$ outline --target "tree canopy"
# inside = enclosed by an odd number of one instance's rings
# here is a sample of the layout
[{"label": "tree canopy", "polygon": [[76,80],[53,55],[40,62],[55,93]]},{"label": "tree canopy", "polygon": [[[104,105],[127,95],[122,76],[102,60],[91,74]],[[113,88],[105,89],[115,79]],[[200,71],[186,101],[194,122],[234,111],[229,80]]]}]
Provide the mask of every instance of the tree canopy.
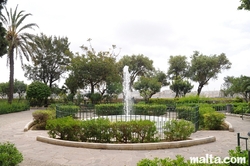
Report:
[{"label": "tree canopy", "polygon": [[36,81],[40,81],[46,84],[51,88],[52,88],[53,83],[59,80],[67,70],[67,67],[70,63],[73,56],[69,48],[70,43],[68,42],[68,38],[66,37],[59,37],[53,36],[55,37],[49,36],[49,37],[43,34],[39,36],[32,37],[34,42],[32,45],[33,54],[32,61],[33,65],[25,65],[24,68],[25,72],[25,76],[30,80]]},{"label": "tree canopy", "polygon": [[134,82],[135,81],[137,76],[146,76],[144,75],[150,71],[153,71],[154,69],[153,65],[153,61],[151,60],[147,57],[142,54],[138,54],[140,55],[131,55],[133,56],[126,55],[121,58],[118,63],[120,73],[124,72],[123,71],[124,66],[128,66],[129,68],[129,72],[131,76],[130,77],[130,88],[132,91],[132,89]]},{"label": "tree canopy", "polygon": [[199,96],[204,85],[207,85],[210,79],[217,79],[219,72],[220,74],[222,70],[230,69],[231,67],[231,62],[229,61],[224,53],[222,53],[219,55],[213,55],[209,56],[205,55],[202,54],[197,51],[194,51],[193,55],[191,57],[190,77],[194,82],[198,82],[199,83],[197,91],[197,95]]},{"label": "tree canopy", "polygon": [[250,1],[248,0],[240,0],[240,4],[241,3],[239,7],[238,5],[238,10],[250,10]]}]

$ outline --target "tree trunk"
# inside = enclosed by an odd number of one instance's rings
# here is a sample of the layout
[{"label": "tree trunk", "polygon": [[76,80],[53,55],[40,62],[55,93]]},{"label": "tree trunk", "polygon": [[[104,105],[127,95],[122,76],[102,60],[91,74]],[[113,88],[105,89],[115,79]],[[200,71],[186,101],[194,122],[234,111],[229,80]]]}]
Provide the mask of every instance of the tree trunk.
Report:
[{"label": "tree trunk", "polygon": [[8,99],[8,103],[9,103],[11,104],[13,99],[14,87],[14,49],[11,49],[9,55],[8,59],[9,58],[10,73],[9,80],[9,90]]},{"label": "tree trunk", "polygon": [[203,85],[199,85],[198,88],[197,92],[197,96],[200,96],[201,91],[203,87]]}]

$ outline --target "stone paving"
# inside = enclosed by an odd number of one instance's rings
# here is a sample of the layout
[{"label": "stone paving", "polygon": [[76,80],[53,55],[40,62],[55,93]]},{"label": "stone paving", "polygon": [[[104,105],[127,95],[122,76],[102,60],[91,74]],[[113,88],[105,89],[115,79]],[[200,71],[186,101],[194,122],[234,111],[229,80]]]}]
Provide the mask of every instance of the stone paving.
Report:
[{"label": "stone paving", "polygon": [[[214,156],[224,157],[228,156],[228,150],[235,149],[237,142],[237,133],[239,132],[242,136],[247,137],[247,134],[250,130],[250,119],[245,119],[243,120],[239,117],[227,116],[226,120],[231,123],[234,128],[235,132],[223,131],[199,131],[191,135],[192,138],[199,138],[209,136],[216,136],[216,142],[190,147],[169,149],[155,150],[113,150],[91,149],[68,147],[66,147],[48,144],[36,141],[36,136],[47,136],[47,131],[30,131],[24,132],[23,130],[25,125],[32,120],[32,114],[33,110],[3,115],[0,115],[0,142],[4,142],[8,141],[15,144],[18,149],[24,155],[24,161],[18,166],[83,166],[87,165],[92,166],[135,166],[137,162],[144,158],[148,158],[152,159],[155,157],[163,158],[168,157],[174,158],[178,153],[188,159],[189,157],[204,156],[207,154],[211,154]],[[240,145],[245,149],[245,143],[243,140]]]}]

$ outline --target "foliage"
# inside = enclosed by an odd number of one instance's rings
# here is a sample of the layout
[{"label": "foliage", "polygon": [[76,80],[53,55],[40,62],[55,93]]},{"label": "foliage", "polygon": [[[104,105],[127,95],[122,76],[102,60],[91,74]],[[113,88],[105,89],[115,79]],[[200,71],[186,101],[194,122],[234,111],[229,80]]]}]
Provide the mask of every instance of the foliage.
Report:
[{"label": "foliage", "polygon": [[[0,49],[0,57],[1,57],[7,53],[7,49],[8,43],[5,36],[6,36],[6,30],[3,26],[1,21],[0,23],[0,44],[1,42]],[[1,0],[0,3],[0,13],[1,15],[1,10],[2,10],[4,5],[6,5],[7,1],[8,0]]]},{"label": "foliage", "polygon": [[153,104],[155,105],[147,104],[136,104],[134,105],[133,106],[134,114],[137,115],[152,115],[157,116],[164,115],[166,112],[166,107],[167,109],[166,105],[163,105],[159,104],[161,105]]},{"label": "foliage", "polygon": [[135,82],[133,86],[135,90],[139,90],[141,96],[142,96],[146,103],[148,103],[150,98],[155,94],[158,92],[160,92],[161,87],[165,86],[169,84],[166,79],[166,77],[167,77],[165,73],[159,70],[154,70],[150,72],[148,70],[148,72],[145,76],[141,76],[137,82]]},{"label": "foliage", "polygon": [[[240,147],[236,147],[235,150],[229,150],[229,156],[230,158],[237,157],[241,157],[246,159],[246,160],[245,164],[241,164],[241,166],[248,166],[249,160],[250,160],[249,157],[248,152],[249,154],[248,150],[244,150],[242,151]],[[236,164],[228,163],[233,166],[234,165]]]},{"label": "foliage", "polygon": [[10,104],[7,102],[0,102],[0,114],[5,114],[12,113],[16,112],[25,111],[31,108],[30,107],[30,106],[28,102],[26,101],[22,101],[16,102],[18,101],[13,101],[12,104]]},{"label": "foliage", "polygon": [[157,132],[156,127],[154,123],[148,120],[144,120],[134,121],[136,120],[128,121],[122,121],[112,122],[108,119],[103,118],[91,119],[83,121],[75,120],[71,117],[64,117],[62,118],[48,120],[46,127],[49,131],[48,133],[50,137],[55,138],[66,140],[76,141],[93,142],[103,142],[107,143],[111,142],[120,143],[125,143],[154,142],[159,139],[154,137]]},{"label": "foliage", "polygon": [[57,106],[56,107],[56,117],[58,118],[70,116],[74,118],[75,118],[75,114],[79,111],[79,106],[71,105],[59,105]]},{"label": "foliage", "polygon": [[224,78],[223,88],[221,90],[225,96],[228,96],[233,97],[235,95],[239,95],[244,97],[245,101],[249,101],[250,97],[249,95],[250,89],[250,77],[241,75],[242,76],[238,77],[228,76]]},{"label": "foliage", "polygon": [[225,117],[226,116],[222,113],[216,112],[209,112],[211,113],[207,113],[203,115],[204,119],[204,128],[206,129],[213,130],[217,130],[221,129],[221,126],[224,121]]},{"label": "foliage", "polygon": [[116,141],[116,142],[127,143],[131,141],[132,139],[132,127],[129,122],[123,121],[118,121],[114,123],[112,123],[111,128],[113,132],[113,135]]},{"label": "foliage", "polygon": [[33,64],[31,65],[26,65],[24,66],[25,72],[25,76],[29,79],[34,81],[38,81],[42,82],[47,85],[52,89],[53,83],[61,78],[64,73],[66,72],[66,68],[69,64],[73,55],[70,51],[69,49],[69,45],[68,38],[66,37],[47,36],[41,33],[40,36],[34,36],[33,39],[34,43],[32,45],[33,57],[32,55]]},{"label": "foliage", "polygon": [[5,6],[5,11],[6,15],[1,15],[1,20],[5,26],[7,32],[6,37],[8,44],[8,48],[7,52],[8,56],[7,61],[10,67],[10,71],[9,88],[8,102],[11,104],[13,99],[14,85],[14,50],[16,54],[16,56],[19,54],[21,62],[22,67],[23,65],[23,56],[28,60],[29,60],[29,56],[33,54],[32,53],[30,45],[32,42],[31,37],[32,39],[32,35],[26,32],[24,34],[23,32],[28,29],[33,29],[33,27],[38,27],[37,24],[33,23],[25,24],[23,25],[24,20],[29,16],[31,15],[30,13],[26,14],[25,15],[23,10],[19,11],[17,10],[18,6],[18,4],[13,12],[11,8],[9,12]]},{"label": "foliage", "polygon": [[97,104],[101,102],[102,98],[102,97],[100,93],[89,93],[85,95],[87,96],[85,97],[88,97],[92,102],[92,104]]},{"label": "foliage", "polygon": [[197,91],[197,95],[199,96],[204,85],[207,85],[210,79],[217,79],[219,72],[220,74],[222,70],[230,69],[231,67],[231,62],[229,61],[224,53],[222,53],[219,55],[213,55],[209,56],[201,54],[197,51],[194,51],[193,55],[191,57],[190,77],[192,81],[197,82],[199,83]]},{"label": "foliage", "polygon": [[153,71],[154,69],[153,65],[153,61],[151,60],[147,57],[142,54],[137,54],[139,55],[130,55],[132,56],[127,55],[123,56],[118,62],[119,72],[122,73],[123,71],[124,66],[128,66],[129,67],[130,79],[130,89],[132,90],[133,85],[135,81],[138,76],[145,76],[149,71]]},{"label": "foliage", "polygon": [[110,123],[109,119],[101,118],[97,118],[99,119],[95,119],[87,120],[83,121],[81,125],[82,130],[81,132],[80,139],[81,141],[96,142],[103,142],[107,143],[111,142],[112,135],[111,130]]},{"label": "foliage", "polygon": [[169,61],[168,59],[169,68],[167,73],[169,78],[173,80],[174,80],[178,77],[182,79],[186,77],[188,77],[188,73],[189,67],[190,66],[186,56],[178,55],[176,56],[170,56]]},{"label": "foliage", "polygon": [[173,80],[171,86],[170,84],[170,89],[174,92],[176,93],[175,98],[178,97],[186,97],[184,96],[188,93],[190,93],[194,86],[192,85],[191,84],[189,81],[181,79],[180,77],[175,77],[177,78]]},{"label": "foliage", "polygon": [[137,90],[139,90],[141,96],[142,96],[146,103],[148,103],[149,99],[156,93],[160,91],[161,87],[161,83],[155,78],[146,77],[142,76],[138,81],[139,82],[135,82],[134,87]]},{"label": "foliage", "polygon": [[188,138],[194,131],[194,126],[192,122],[181,119],[179,120],[173,120],[167,121],[163,127],[165,131],[164,132],[166,139],[166,140],[171,141],[175,141],[184,140]]},{"label": "foliage", "polygon": [[0,165],[3,166],[14,166],[22,162],[23,161],[23,157],[22,153],[18,151],[18,150],[15,146],[15,145],[9,142],[5,142],[7,143],[0,143]]},{"label": "foliage", "polygon": [[7,82],[3,83],[5,82],[1,83],[0,84],[0,96],[3,98],[8,95],[9,87],[9,83]]},{"label": "foliage", "polygon": [[35,81],[33,82],[28,86],[26,94],[27,99],[30,101],[31,106],[41,106],[45,104],[48,104],[46,103],[45,102],[48,97],[49,97],[51,92],[49,87],[45,84],[41,82]]},{"label": "foliage", "polygon": [[241,3],[239,7],[238,5],[238,10],[250,10],[250,1],[248,0],[240,0]]},{"label": "foliage", "polygon": [[17,93],[19,97],[19,101],[21,98],[25,93],[27,89],[27,84],[26,84],[22,81],[20,81],[16,79],[15,78],[14,85],[14,93]]},{"label": "foliage", "polygon": [[139,143],[152,142],[158,141],[158,138],[154,138],[154,137],[157,132],[155,124],[156,123],[149,120],[133,120],[127,123],[132,127],[132,132],[135,136],[132,137],[132,141],[131,142]]},{"label": "foliage", "polygon": [[66,117],[59,118],[55,119],[52,119],[48,120],[46,125],[46,129],[49,130],[48,133],[50,137],[54,138],[58,138],[64,140],[78,141],[79,140],[79,136],[81,129],[81,121],[77,120],[74,120],[72,117],[68,116]]},{"label": "foliage", "polygon": [[112,102],[113,99],[117,98],[120,93],[121,93],[123,88],[121,83],[119,82],[112,82],[107,84],[107,89],[106,94],[107,92],[106,96],[103,97],[105,97],[107,102]]},{"label": "foliage", "polygon": [[149,104],[168,104],[166,105],[171,104],[175,103],[175,99],[169,98],[150,98],[149,100]]},{"label": "foliage", "polygon": [[123,104],[119,103],[115,103],[117,104],[101,104],[95,105],[96,114],[99,116],[102,115],[122,115],[123,113]]},{"label": "foliage", "polygon": [[[90,49],[93,51],[86,50],[86,54],[78,55],[78,54],[72,59],[72,63],[69,67],[70,72],[71,70],[71,74],[70,76],[75,78],[69,78],[77,81],[77,87],[81,88],[85,88],[87,85],[90,89],[90,94],[94,94],[96,88],[102,96],[104,95],[107,89],[107,84],[111,82],[116,82],[121,80],[120,76],[118,75],[118,71],[115,58],[111,56],[108,56],[107,52],[99,52],[97,55],[94,50]],[[90,98],[92,103],[93,105],[94,103],[93,98]]]},{"label": "foliage", "polygon": [[45,130],[46,126],[47,120],[52,119],[54,119],[56,116],[55,110],[36,110],[36,111],[32,113],[33,119],[33,125],[32,129],[39,130]]}]

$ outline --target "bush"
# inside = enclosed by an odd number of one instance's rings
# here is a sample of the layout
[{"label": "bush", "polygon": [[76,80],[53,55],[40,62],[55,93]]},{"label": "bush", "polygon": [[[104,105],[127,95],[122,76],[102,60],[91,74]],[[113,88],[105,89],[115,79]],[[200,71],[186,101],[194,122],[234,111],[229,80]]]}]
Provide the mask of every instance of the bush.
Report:
[{"label": "bush", "polygon": [[164,115],[166,112],[167,106],[165,105],[157,105],[141,104],[137,104],[133,106],[134,114],[137,115],[152,115],[157,116]]},{"label": "bush", "polygon": [[122,115],[123,113],[123,104],[119,103],[115,103],[117,104],[103,104],[95,105],[96,113],[98,116],[109,115]]},{"label": "bush", "polygon": [[30,109],[30,107],[29,102],[25,101],[20,102],[16,101],[13,101],[12,104],[10,104],[6,101],[2,102],[0,102],[0,114],[14,113],[15,112],[25,111],[29,109]]},{"label": "bush", "polygon": [[33,120],[34,126],[33,124],[33,129],[40,130],[44,130],[46,127],[47,120],[52,119],[54,119],[56,115],[55,116],[55,111],[53,110],[38,110],[32,113],[32,114],[34,121]]},{"label": "bush", "polygon": [[110,142],[112,137],[112,134],[110,128],[110,123],[109,119],[105,118],[107,119],[101,118],[96,118],[98,119],[94,119],[83,121],[82,120],[81,128],[81,132],[80,139],[81,141],[98,142]]},{"label": "bush", "polygon": [[204,119],[204,114],[212,113],[216,111],[215,110],[212,106],[211,108],[211,105],[207,104],[201,104],[199,107],[199,124],[200,128],[204,128],[205,124]]},{"label": "bush", "polygon": [[129,122],[128,122],[132,129],[132,133],[135,135],[132,138],[132,142],[135,143],[155,142],[159,139],[154,137],[157,132],[156,128],[155,123],[149,120],[134,120]]},{"label": "bush", "polygon": [[0,143],[0,165],[3,166],[14,166],[23,161],[23,156],[17,149],[14,144],[8,142],[6,143]]},{"label": "bush", "polygon": [[58,138],[63,140],[78,141],[79,141],[79,136],[81,129],[81,121],[77,120],[75,120],[71,117],[62,117],[64,118],[52,119],[47,121],[46,128],[46,129],[50,131],[48,133],[50,137],[54,138]]},{"label": "bush", "polygon": [[188,138],[194,131],[194,126],[192,122],[181,119],[182,120],[173,120],[167,121],[165,125],[163,127],[165,131],[164,132],[166,139],[166,140],[171,141],[175,141],[184,140]]},{"label": "bush", "polygon": [[45,84],[41,82],[35,81],[36,82],[32,82],[28,87],[26,92],[26,96],[27,98],[30,102],[31,106],[41,106],[49,104],[45,102],[48,100],[47,99],[51,93],[50,90],[50,88]]},{"label": "bush", "polygon": [[78,107],[80,106],[70,105],[58,105],[60,106],[56,106],[56,117],[59,118],[63,117],[72,116],[74,119],[76,116],[76,112],[77,114],[80,108]]},{"label": "bush", "polygon": [[223,113],[215,112],[209,112],[211,113],[207,113],[203,115],[204,119],[204,125],[205,129],[212,130],[217,130],[221,129],[222,124],[225,118],[225,115]]}]

